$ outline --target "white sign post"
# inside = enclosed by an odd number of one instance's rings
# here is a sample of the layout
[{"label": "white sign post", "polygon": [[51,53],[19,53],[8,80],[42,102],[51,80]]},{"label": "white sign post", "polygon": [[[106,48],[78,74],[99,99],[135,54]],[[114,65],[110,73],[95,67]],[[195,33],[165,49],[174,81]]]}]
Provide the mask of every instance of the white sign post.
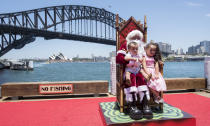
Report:
[{"label": "white sign post", "polygon": [[207,80],[207,89],[210,90],[210,57],[205,57],[204,66],[205,77]]},{"label": "white sign post", "polygon": [[110,68],[110,70],[111,74],[110,72],[111,84],[111,93],[114,95],[116,95],[116,57],[111,57]]}]

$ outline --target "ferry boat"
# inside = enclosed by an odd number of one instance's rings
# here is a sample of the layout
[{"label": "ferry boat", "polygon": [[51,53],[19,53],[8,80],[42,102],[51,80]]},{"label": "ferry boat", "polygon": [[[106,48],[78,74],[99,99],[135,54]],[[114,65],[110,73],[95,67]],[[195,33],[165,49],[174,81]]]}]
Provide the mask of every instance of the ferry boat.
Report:
[{"label": "ferry boat", "polygon": [[33,61],[11,61],[10,64],[10,69],[13,70],[33,70]]}]

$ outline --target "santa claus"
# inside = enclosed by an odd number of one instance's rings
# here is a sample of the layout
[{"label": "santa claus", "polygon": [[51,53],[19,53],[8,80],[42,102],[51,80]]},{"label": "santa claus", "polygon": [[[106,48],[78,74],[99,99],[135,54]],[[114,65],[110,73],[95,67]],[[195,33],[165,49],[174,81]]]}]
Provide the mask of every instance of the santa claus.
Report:
[{"label": "santa claus", "polygon": [[[128,108],[129,116],[133,119],[149,118],[149,119],[153,117],[152,111],[148,105],[148,100],[150,100],[150,97],[149,90],[146,83],[146,79],[143,77],[142,72],[139,72],[135,74],[131,73],[130,76],[130,84],[125,83],[123,84],[124,86],[125,99],[128,105]],[[126,42],[122,44],[120,48],[117,52],[116,61],[119,64],[121,64],[126,67],[127,64],[129,64],[129,61],[125,60],[125,56],[127,53],[127,46],[131,41],[134,42],[138,43],[139,47],[138,48],[138,55],[141,57],[143,57],[145,53],[144,48],[145,43],[141,41],[143,40],[143,34],[138,30],[134,30],[129,33],[128,34],[126,38]],[[139,100],[143,107],[142,106],[142,110],[138,109],[137,105],[136,107],[137,95],[139,95],[140,99],[141,100]],[[141,70],[139,71],[142,71],[142,68],[140,68]]]}]

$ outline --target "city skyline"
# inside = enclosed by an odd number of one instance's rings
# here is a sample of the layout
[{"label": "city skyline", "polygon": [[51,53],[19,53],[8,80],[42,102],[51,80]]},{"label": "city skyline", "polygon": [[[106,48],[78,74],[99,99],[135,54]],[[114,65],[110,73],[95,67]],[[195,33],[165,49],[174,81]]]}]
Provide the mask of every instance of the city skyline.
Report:
[{"label": "city skyline", "polygon": [[[203,41],[198,42],[196,45],[189,46],[187,50],[185,51],[183,51],[183,48],[178,48],[173,50],[171,49],[173,45],[171,45],[167,43],[161,42],[157,42],[161,51],[163,52],[175,54],[181,55],[184,54],[194,55],[197,54],[206,54],[210,55],[210,41],[205,40]],[[153,39],[152,42],[154,42]]]},{"label": "city skyline", "polygon": [[[158,43],[161,53],[162,51],[167,53],[179,55],[189,55],[204,54],[204,53],[210,55],[210,41],[203,40],[205,41],[200,41],[198,44],[194,45],[188,47],[187,51],[183,51],[183,48],[180,48],[172,50],[171,51],[172,45],[168,44],[169,43],[159,42],[155,42]],[[97,55],[93,54],[93,53],[86,57],[80,57],[79,54],[75,54],[75,56],[71,57],[66,57],[66,55],[61,52],[51,54],[51,56],[43,58],[40,58],[40,59],[47,59],[54,55],[58,55],[61,54],[65,56],[65,57],[69,59],[76,58],[89,58],[102,57],[107,58],[111,57],[116,56],[116,51],[112,51],[108,53],[110,54],[105,56]],[[32,58],[30,59],[39,59],[39,58],[40,57],[34,57]],[[154,40],[153,40],[149,42],[154,42]],[[191,52],[188,51],[190,50]],[[199,52],[198,50],[199,48]],[[204,44],[205,43],[207,44]],[[192,49],[193,48],[195,49]]]},{"label": "city skyline", "polygon": [[[207,6],[210,5],[210,1],[198,0],[197,1],[193,0],[185,1],[179,0],[170,2],[166,0],[158,1],[148,0],[150,1],[139,1],[135,0],[131,2],[127,1],[118,1],[120,0],[112,1],[107,0],[99,1],[93,0],[87,1],[83,0],[79,1],[55,0],[47,0],[44,2],[40,0],[35,1],[31,0],[22,0],[16,1],[9,0],[5,1],[2,1],[2,6],[0,9],[0,13],[6,13],[22,11],[34,9],[51,6],[62,5],[84,5],[91,6],[99,8],[103,8],[111,12],[119,14],[123,18],[127,20],[131,15],[137,20],[141,20],[142,23],[145,14],[147,16],[148,28],[148,42],[151,40],[155,40],[155,42],[163,42],[168,43],[172,45],[172,51],[182,47],[185,53],[191,45],[196,45],[200,42],[205,40],[210,41],[210,8]],[[25,45],[25,47],[19,50],[12,50],[0,58],[33,58],[35,57],[46,58],[55,53],[61,52],[70,57],[75,57],[78,53],[80,57],[91,57],[91,53],[97,56],[109,56],[109,52],[114,51],[116,47],[112,46],[69,40],[45,40],[42,38],[36,38],[35,42]]]}]

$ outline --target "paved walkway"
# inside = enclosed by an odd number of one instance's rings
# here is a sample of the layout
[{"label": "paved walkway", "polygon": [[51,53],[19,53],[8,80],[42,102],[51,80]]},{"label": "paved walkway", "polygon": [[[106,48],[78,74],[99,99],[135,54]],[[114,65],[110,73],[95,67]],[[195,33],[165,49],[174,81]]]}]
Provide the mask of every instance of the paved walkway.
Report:
[{"label": "paved walkway", "polygon": [[193,92],[193,93],[203,96],[210,98],[210,92],[202,91],[200,92]]}]

